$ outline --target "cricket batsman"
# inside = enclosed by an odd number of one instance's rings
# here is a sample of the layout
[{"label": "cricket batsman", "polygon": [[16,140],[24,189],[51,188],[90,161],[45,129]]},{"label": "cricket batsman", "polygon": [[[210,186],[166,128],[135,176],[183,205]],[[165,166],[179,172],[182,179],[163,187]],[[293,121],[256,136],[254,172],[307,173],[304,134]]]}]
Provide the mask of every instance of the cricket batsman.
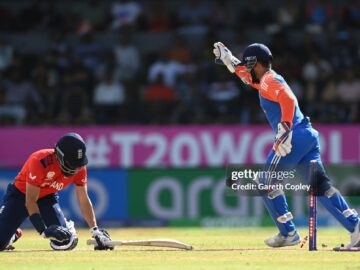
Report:
[{"label": "cricket batsman", "polygon": [[66,219],[59,204],[59,198],[57,193],[72,183],[75,184],[77,196],[80,208],[84,218],[91,229],[92,236],[96,241],[95,250],[100,250],[113,249],[106,245],[111,239],[108,233],[104,230],[98,228],[92,204],[88,196],[87,189],[87,173],[86,166],[88,162],[86,154],[86,146],[80,135],[75,133],[68,133],[59,139],[54,149],[42,149],[31,154],[16,177],[14,183],[9,184],[0,209],[0,250],[13,249],[11,245],[14,242],[21,236],[21,231],[19,227],[24,221],[28,217],[40,236],[50,240],[50,245],[53,250],[71,250],[75,248],[78,242],[78,238],[76,232],[73,222]]},{"label": "cricket batsman", "polygon": [[[231,73],[235,73],[243,82],[258,90],[260,105],[275,134],[274,144],[266,160],[266,167],[273,168],[278,165],[295,166],[299,164],[308,166],[312,160],[317,161],[317,182],[316,186],[318,194],[322,194],[318,198],[322,204],[342,225],[351,235],[349,247],[356,247],[360,246],[359,218],[357,212],[350,208],[338,190],[332,186],[321,162],[319,139],[318,132],[312,126],[308,117],[304,117],[298,105],[297,99],[283,77],[276,73],[272,68],[273,55],[267,46],[257,43],[249,45],[244,51],[241,61],[232,55],[231,51],[218,41],[214,45],[215,63],[224,64]],[[289,210],[283,190],[272,190],[262,196],[267,209],[279,230],[278,234],[265,240],[265,244],[271,247],[280,247],[296,245],[300,242],[300,236],[296,229],[291,212]],[[303,171],[302,176],[308,181],[308,173]]]}]

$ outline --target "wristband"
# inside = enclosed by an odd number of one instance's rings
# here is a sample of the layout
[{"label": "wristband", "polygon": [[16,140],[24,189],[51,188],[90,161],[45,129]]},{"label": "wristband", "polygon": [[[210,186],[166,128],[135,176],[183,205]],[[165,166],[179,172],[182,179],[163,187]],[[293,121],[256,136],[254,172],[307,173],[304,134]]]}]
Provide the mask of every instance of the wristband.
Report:
[{"label": "wristband", "polygon": [[42,219],[40,214],[38,213],[33,213],[29,218],[34,227],[38,232],[40,234],[41,234],[45,231],[46,227]]}]

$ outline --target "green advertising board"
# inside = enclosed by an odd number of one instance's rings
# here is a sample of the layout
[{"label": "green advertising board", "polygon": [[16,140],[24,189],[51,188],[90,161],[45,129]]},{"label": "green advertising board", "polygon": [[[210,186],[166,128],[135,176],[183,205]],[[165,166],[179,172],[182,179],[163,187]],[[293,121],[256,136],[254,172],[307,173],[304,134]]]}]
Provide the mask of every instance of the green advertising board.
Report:
[{"label": "green advertising board", "polygon": [[[129,214],[132,219],[159,219],[169,221],[171,225],[226,226],[264,226],[272,224],[260,197],[246,196],[232,192],[225,186],[225,169],[221,168],[202,169],[198,168],[181,168],[177,169],[133,169],[129,171]],[[333,166],[328,168],[328,172],[334,183],[341,190],[348,189],[360,184],[360,166]],[[308,196],[288,196],[288,203],[296,222],[306,226],[308,210],[307,206]],[[358,195],[348,198],[354,208],[360,207],[360,199]],[[320,209],[320,213],[324,213],[323,223],[332,224],[328,214]]]}]

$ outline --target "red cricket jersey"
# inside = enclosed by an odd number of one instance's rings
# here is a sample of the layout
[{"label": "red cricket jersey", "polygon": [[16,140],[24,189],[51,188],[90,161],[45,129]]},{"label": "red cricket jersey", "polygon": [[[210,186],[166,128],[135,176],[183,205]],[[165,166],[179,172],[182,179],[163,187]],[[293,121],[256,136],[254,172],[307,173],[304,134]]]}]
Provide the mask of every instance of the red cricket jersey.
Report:
[{"label": "red cricket jersey", "polygon": [[63,189],[73,182],[78,186],[85,186],[87,183],[87,174],[86,167],[81,168],[79,172],[69,178],[65,177],[56,158],[54,149],[42,149],[31,154],[27,160],[19,173],[15,178],[15,185],[22,193],[26,194],[26,183],[40,187],[39,199],[50,194],[55,193]]}]

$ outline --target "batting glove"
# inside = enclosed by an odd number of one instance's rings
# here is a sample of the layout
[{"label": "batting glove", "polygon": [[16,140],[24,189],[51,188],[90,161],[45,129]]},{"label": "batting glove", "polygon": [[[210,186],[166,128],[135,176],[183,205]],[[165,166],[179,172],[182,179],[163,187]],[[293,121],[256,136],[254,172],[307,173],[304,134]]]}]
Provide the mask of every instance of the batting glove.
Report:
[{"label": "batting glove", "polygon": [[57,241],[61,243],[67,241],[69,241],[72,235],[70,231],[66,228],[58,225],[52,225],[48,227],[41,233],[41,236],[48,239]]},{"label": "batting glove", "polygon": [[278,131],[275,138],[275,142],[273,146],[273,149],[277,155],[284,157],[291,152],[292,146],[291,142],[292,138],[292,131],[288,122],[280,122],[278,125]]},{"label": "batting glove", "polygon": [[233,73],[235,72],[235,67],[241,63],[241,61],[232,55],[231,51],[222,43],[220,42],[216,42],[215,44],[214,42],[214,47],[213,52],[216,58],[215,61],[215,63],[220,64],[224,64],[232,74]]},{"label": "batting glove", "polygon": [[95,245],[94,250],[108,250],[108,249],[112,250],[115,248],[107,245],[111,240],[109,233],[105,230],[104,229],[100,229],[96,226],[92,228],[90,230],[93,236],[97,243],[97,245]]}]

